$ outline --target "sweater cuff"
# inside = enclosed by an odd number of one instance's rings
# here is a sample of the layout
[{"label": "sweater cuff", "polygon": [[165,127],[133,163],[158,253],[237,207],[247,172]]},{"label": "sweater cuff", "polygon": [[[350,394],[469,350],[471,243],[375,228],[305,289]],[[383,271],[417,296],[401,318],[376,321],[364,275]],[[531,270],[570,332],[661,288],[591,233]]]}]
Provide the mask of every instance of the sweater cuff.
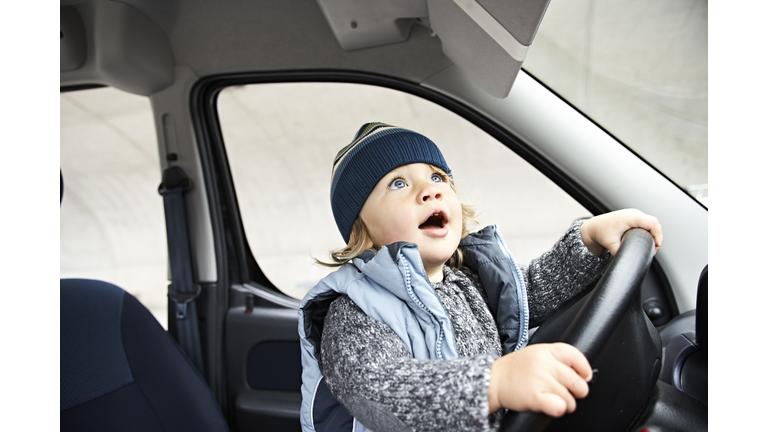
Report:
[{"label": "sweater cuff", "polygon": [[572,252],[569,264],[580,273],[584,274],[587,280],[593,279],[600,275],[609,262],[612,257],[608,249],[604,250],[603,254],[597,256],[590,252],[584,243],[581,232],[581,225],[590,218],[583,218],[575,221],[569,228],[564,236],[566,243],[572,245]]},{"label": "sweater cuff", "polygon": [[476,414],[478,420],[482,417],[486,417],[486,426],[485,430],[497,430],[499,425],[500,418],[500,414],[506,410],[501,409],[494,413],[488,414],[490,409],[488,399],[488,390],[490,386],[491,371],[492,365],[496,358],[490,355],[482,355],[478,362],[482,370],[482,383],[479,387],[483,391],[482,396],[484,396],[481,403],[478,406],[480,412]]}]

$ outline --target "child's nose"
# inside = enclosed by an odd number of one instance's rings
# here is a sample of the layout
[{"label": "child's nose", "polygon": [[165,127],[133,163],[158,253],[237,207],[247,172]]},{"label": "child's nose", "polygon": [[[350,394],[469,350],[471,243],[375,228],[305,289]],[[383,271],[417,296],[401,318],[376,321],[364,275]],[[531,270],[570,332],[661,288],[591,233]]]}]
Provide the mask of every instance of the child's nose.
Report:
[{"label": "child's nose", "polygon": [[421,195],[422,202],[427,202],[432,199],[437,200],[441,200],[442,196],[441,192],[432,186],[425,188]]}]

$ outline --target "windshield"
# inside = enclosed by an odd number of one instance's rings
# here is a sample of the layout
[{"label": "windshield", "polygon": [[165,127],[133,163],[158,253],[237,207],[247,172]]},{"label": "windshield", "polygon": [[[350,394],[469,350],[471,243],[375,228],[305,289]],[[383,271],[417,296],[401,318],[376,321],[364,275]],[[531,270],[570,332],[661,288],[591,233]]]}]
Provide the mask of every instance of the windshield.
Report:
[{"label": "windshield", "polygon": [[708,1],[682,0],[673,2],[656,0],[552,0],[524,63],[525,70],[541,81],[608,131],[706,206],[708,194],[708,116],[707,24]]}]

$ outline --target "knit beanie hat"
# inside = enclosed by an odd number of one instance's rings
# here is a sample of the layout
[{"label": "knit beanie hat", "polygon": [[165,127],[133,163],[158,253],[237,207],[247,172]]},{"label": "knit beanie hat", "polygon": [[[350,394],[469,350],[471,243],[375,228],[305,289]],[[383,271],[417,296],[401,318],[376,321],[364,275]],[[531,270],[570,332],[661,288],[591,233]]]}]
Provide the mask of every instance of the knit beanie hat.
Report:
[{"label": "knit beanie hat", "polygon": [[361,127],[350,144],[341,149],[335,158],[332,173],[331,202],[333,214],[338,228],[345,242],[349,242],[352,226],[369,195],[381,178],[397,167],[413,163],[426,163],[440,168],[450,175],[451,171],[437,146],[428,138],[416,132],[382,123],[367,123]]}]

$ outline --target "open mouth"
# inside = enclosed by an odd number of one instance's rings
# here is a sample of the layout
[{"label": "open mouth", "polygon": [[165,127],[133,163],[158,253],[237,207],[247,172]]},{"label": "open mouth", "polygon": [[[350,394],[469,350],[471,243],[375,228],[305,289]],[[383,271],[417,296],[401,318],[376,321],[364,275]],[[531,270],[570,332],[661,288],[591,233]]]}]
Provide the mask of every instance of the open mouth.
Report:
[{"label": "open mouth", "polygon": [[447,219],[445,215],[442,211],[438,211],[430,215],[420,226],[419,224],[419,229],[444,228],[447,224]]}]

